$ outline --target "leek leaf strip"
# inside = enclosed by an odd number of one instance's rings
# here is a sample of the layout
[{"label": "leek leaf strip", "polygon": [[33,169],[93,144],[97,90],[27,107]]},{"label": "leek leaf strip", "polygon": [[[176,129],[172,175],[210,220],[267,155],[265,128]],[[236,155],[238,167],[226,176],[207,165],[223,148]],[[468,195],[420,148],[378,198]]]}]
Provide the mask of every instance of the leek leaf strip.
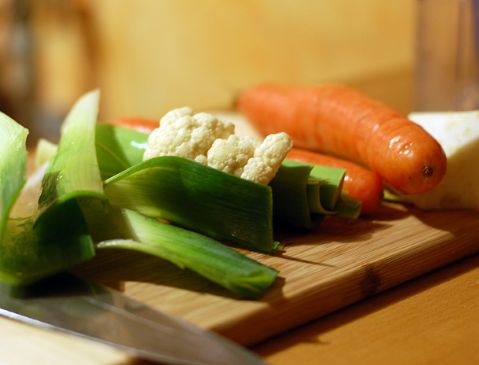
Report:
[{"label": "leek leaf strip", "polygon": [[[42,183],[43,190],[39,199],[40,212],[34,211],[30,217],[12,218],[8,221],[8,226],[0,245],[0,279],[13,284],[27,284],[41,278],[67,269],[94,256],[94,247],[86,226],[77,199],[88,197],[104,197],[101,180],[96,163],[94,144],[94,128],[99,100],[97,92],[85,94],[75,105],[67,117],[63,127],[61,139],[57,152],[51,161]],[[26,146],[22,141],[22,147],[17,151],[19,156],[6,154],[5,158],[9,164],[17,164],[15,174],[23,179],[26,154]],[[8,185],[2,180],[1,185],[2,190]],[[15,128],[16,123],[10,119],[9,124]],[[11,196],[14,201],[17,197],[11,192]],[[2,210],[2,218],[6,215]]]},{"label": "leek leaf strip", "polygon": [[277,244],[273,240],[272,215],[272,195],[270,187],[258,184],[239,178],[183,158],[171,156],[162,156],[145,161],[122,172],[105,181],[105,191],[112,205],[137,211],[150,217],[160,217],[181,226],[217,239],[262,252],[270,253],[277,249]]},{"label": "leek leaf strip", "polygon": [[130,210],[123,210],[122,214],[132,234],[132,239],[112,240],[106,240],[99,243],[96,248],[108,248],[127,249],[139,251],[165,259],[175,264],[181,268],[188,268],[215,283],[228,289],[237,295],[244,298],[256,298],[265,292],[267,288],[271,286],[277,275],[277,271],[253,260],[226,246],[208,237],[189,230],[160,222],[155,219]]}]

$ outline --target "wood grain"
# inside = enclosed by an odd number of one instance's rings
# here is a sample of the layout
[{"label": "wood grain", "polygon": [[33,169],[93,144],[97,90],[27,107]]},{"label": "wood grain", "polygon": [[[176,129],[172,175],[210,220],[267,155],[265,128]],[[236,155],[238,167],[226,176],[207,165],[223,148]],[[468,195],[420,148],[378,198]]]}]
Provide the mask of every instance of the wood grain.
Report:
[{"label": "wood grain", "polygon": [[479,331],[479,255],[475,255],[402,285],[369,299],[264,342],[254,348],[269,364],[280,365],[296,364],[308,365],[323,364],[334,365],[359,364],[420,365],[451,364],[471,365],[479,363],[479,348],[477,344]]},{"label": "wood grain", "polygon": [[280,278],[272,289],[259,301],[238,300],[227,293],[193,274],[151,257],[129,252],[104,252],[91,262],[79,268],[77,272],[99,282],[123,291],[127,294],[154,307],[220,333],[242,344],[249,345],[367,297],[472,253],[479,251],[479,215],[473,212],[461,211],[424,212],[401,206],[385,206],[375,220],[362,219],[353,222],[332,219],[325,221],[319,229],[313,232],[284,233],[280,238],[287,246],[281,255],[274,256],[252,253],[248,255],[279,270]]}]

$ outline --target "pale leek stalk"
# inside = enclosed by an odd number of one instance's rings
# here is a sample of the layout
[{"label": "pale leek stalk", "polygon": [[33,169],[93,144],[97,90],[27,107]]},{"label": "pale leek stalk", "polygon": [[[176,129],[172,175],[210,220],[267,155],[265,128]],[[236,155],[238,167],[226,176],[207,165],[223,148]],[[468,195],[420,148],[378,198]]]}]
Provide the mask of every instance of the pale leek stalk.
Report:
[{"label": "pale leek stalk", "polygon": [[[41,212],[36,213],[29,217],[10,219],[8,223],[8,229],[4,230],[0,248],[0,278],[13,284],[26,284],[44,277],[67,269],[94,256],[94,246],[88,232],[77,200],[86,197],[103,197],[102,186],[96,162],[94,142],[95,125],[99,99],[97,93],[90,93],[79,100],[66,118],[58,151],[50,164],[42,183],[43,189],[40,201]],[[1,191],[8,191],[8,201],[12,202],[16,199],[23,180],[26,152],[23,134],[19,133],[23,137],[17,137],[15,146],[10,146],[12,152],[2,155],[3,165],[1,171],[11,178],[1,181]],[[20,130],[14,121],[7,119],[8,124],[1,130]],[[2,221],[9,215],[8,205],[2,205]]]},{"label": "pale leek stalk", "polygon": [[104,240],[98,244],[96,248],[103,249],[108,248],[136,250],[168,260],[181,268],[187,268],[216,283],[228,289],[237,295],[244,298],[256,298],[265,292],[267,288],[271,286],[277,275],[277,271],[259,263],[208,237],[189,230],[164,223],[131,210],[122,210],[122,216],[125,226],[130,229],[131,239],[122,239]]}]

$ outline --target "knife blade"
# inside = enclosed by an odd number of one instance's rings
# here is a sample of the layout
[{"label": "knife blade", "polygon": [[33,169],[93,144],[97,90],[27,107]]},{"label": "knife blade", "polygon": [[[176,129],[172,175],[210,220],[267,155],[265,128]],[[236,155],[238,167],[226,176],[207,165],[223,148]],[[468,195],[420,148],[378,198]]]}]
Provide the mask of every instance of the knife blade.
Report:
[{"label": "knife blade", "polygon": [[262,365],[266,364],[258,356],[236,344],[210,331],[204,330],[178,318],[168,315],[132,299],[117,291],[69,274],[62,274],[27,287],[13,287],[0,282],[0,315],[34,325],[84,337],[113,346],[140,358],[169,364],[190,365]]}]

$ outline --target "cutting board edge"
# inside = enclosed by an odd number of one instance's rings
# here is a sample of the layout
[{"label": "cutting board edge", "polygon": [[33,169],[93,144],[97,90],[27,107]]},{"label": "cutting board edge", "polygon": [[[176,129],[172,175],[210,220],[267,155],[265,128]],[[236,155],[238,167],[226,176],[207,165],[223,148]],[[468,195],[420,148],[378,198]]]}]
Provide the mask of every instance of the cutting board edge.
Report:
[{"label": "cutting board edge", "polygon": [[[263,306],[254,312],[208,329],[218,333],[244,346],[252,346],[262,341],[296,327],[334,312],[437,269],[453,262],[479,253],[479,245],[473,240],[459,244],[455,239],[447,243],[448,250],[446,255],[443,245],[427,246],[414,252],[400,253],[396,256],[380,259],[349,271],[345,271],[341,279],[334,281],[334,285],[325,285],[309,291],[303,296],[294,296],[283,300],[288,306],[277,303],[273,306]],[[414,271],[401,270],[401,264],[413,260],[418,261]],[[321,300],[326,294],[329,301],[319,307],[312,305],[312,301]],[[391,261],[397,270],[393,270],[399,275],[389,277],[391,272]],[[262,323],[261,331],[256,330],[258,323]],[[348,295],[344,295],[345,287],[348,287]],[[389,273],[385,278],[382,273]]]}]

